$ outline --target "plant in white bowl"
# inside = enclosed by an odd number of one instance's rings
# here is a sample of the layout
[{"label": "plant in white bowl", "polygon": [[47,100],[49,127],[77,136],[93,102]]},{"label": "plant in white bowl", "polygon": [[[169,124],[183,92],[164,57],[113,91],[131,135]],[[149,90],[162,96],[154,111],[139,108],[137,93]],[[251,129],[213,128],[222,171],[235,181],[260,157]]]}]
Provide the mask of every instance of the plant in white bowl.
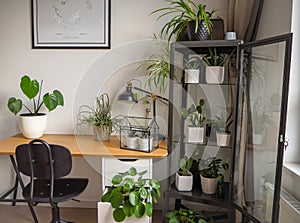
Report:
[{"label": "plant in white bowl", "polygon": [[130,129],[127,134],[126,138],[126,142],[127,148],[132,149],[137,149],[138,147],[138,137],[137,132],[131,129]]},{"label": "plant in white bowl", "polygon": [[194,57],[189,58],[189,60],[185,60],[185,75],[184,80],[185,78],[185,83],[199,83],[201,82],[200,73],[201,58],[193,56]]},{"label": "plant in white bowl", "polygon": [[193,186],[193,174],[189,171],[192,166],[193,162],[193,159],[191,158],[184,158],[180,160],[180,171],[177,171],[176,173],[176,177],[175,184],[178,191],[191,191]]},{"label": "plant in white bowl", "polygon": [[221,112],[220,115],[214,117],[216,118],[216,119],[214,123],[217,127],[216,135],[217,143],[218,146],[229,146],[230,142],[231,135],[231,131],[229,129],[233,122],[232,115],[233,113],[231,112],[226,118],[226,115],[225,114]]},{"label": "plant in white bowl", "polygon": [[140,151],[149,152],[152,150],[153,144],[153,138],[148,131],[143,131],[138,133],[139,139],[138,137],[139,149]]},{"label": "plant in white bowl", "polygon": [[206,64],[207,65],[206,70],[206,83],[211,84],[219,84],[223,83],[224,79],[225,67],[224,67],[228,62],[232,56],[235,51],[236,50],[231,50],[230,54],[222,53],[217,52],[217,48],[209,48],[209,53],[205,55],[202,56],[202,58]]},{"label": "plant in white bowl", "polygon": [[27,112],[20,115],[20,127],[23,134],[26,138],[37,138],[41,137],[44,133],[47,125],[47,116],[45,113],[41,113],[40,110],[44,104],[49,112],[57,108],[57,106],[64,106],[64,99],[62,93],[56,89],[52,93],[48,92],[42,96],[42,92],[43,81],[39,82],[35,79],[31,80],[30,76],[24,75],[21,79],[20,83],[20,87],[22,91],[32,104],[32,108],[24,104],[22,100],[14,97],[10,97],[8,101],[8,108],[12,113],[17,114],[24,108]]},{"label": "plant in white bowl", "polygon": [[186,119],[187,123],[186,134],[186,138],[187,142],[194,143],[204,143],[205,135],[205,130],[204,123],[206,119],[206,117],[203,113],[203,109],[204,103],[205,105],[204,99],[200,99],[198,105],[196,106],[193,104],[191,107],[187,108],[182,108],[181,113],[184,119]]}]

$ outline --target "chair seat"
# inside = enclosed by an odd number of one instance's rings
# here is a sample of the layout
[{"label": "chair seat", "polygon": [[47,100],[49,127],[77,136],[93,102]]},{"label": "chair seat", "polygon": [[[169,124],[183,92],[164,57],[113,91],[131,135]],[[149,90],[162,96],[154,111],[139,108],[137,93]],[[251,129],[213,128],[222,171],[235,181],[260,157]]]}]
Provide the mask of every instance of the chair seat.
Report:
[{"label": "chair seat", "polygon": [[[58,203],[64,201],[69,200],[77,196],[82,192],[83,192],[86,187],[88,183],[88,179],[84,178],[60,178],[54,180],[54,185],[53,203]],[[35,179],[34,181],[34,185],[33,202],[44,203],[49,203],[50,201],[50,180],[46,179]],[[23,193],[23,195],[26,200],[30,200],[30,183],[24,188]]]}]

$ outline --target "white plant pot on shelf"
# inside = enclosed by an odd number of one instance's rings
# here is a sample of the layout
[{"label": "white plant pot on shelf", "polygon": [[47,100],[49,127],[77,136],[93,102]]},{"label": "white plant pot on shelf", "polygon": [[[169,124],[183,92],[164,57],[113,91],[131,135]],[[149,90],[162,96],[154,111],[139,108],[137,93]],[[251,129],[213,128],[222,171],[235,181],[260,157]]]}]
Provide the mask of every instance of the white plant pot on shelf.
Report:
[{"label": "white plant pot on shelf", "polygon": [[200,73],[199,69],[186,69],[185,72],[185,83],[199,83],[200,81]]},{"label": "white plant pot on shelf", "polygon": [[231,137],[231,133],[225,133],[217,132],[216,134],[217,142],[217,146],[229,146]]},{"label": "white plant pot on shelf", "polygon": [[187,126],[186,129],[186,138],[187,142],[192,143],[204,143],[205,132],[205,128],[203,127],[197,127]]},{"label": "white plant pot on shelf", "polygon": [[203,193],[210,194],[215,194],[217,190],[218,182],[219,181],[218,178],[206,178],[201,175],[200,176],[201,180],[201,184]]},{"label": "white plant pot on shelf", "polygon": [[139,146],[139,150],[141,151],[148,152],[152,150],[153,141],[153,137],[149,137],[151,138],[138,138]]},{"label": "white plant pot on shelf", "polygon": [[[114,223],[116,222],[113,217],[113,208],[111,207],[111,203],[105,202],[98,202],[98,223]],[[142,218],[136,218],[135,216],[127,217],[126,218],[123,222],[124,223],[151,223],[151,218],[149,217],[145,214]]]},{"label": "white plant pot on shelf", "polygon": [[223,83],[224,79],[224,72],[225,70],[223,66],[207,66],[206,69],[206,83],[209,84],[218,84]]},{"label": "white plant pot on shelf", "polygon": [[138,147],[138,137],[131,137],[127,136],[126,139],[126,144],[128,149],[137,149]]},{"label": "white plant pot on shelf", "polygon": [[188,174],[187,176],[183,176],[179,174],[180,172],[178,173],[177,171],[176,175],[175,184],[178,191],[191,191],[193,186],[193,177],[192,173],[188,172]]},{"label": "white plant pot on shelf", "polygon": [[36,116],[31,116],[28,114],[26,114],[20,115],[20,121],[19,123],[22,134],[27,138],[40,138],[44,133],[46,129],[47,125],[47,115],[43,113]]}]

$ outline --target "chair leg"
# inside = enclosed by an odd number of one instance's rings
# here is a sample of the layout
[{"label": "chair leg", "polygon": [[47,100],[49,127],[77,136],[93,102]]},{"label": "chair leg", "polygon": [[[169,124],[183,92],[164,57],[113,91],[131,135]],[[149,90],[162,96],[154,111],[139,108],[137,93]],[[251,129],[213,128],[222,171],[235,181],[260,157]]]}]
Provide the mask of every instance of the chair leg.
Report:
[{"label": "chair leg", "polygon": [[38,220],[34,210],[31,202],[27,201],[27,203],[31,213],[34,220],[34,223],[38,223]]},{"label": "chair leg", "polygon": [[52,206],[52,219],[51,223],[73,223],[71,222],[64,221],[60,219],[60,213],[59,208],[57,204],[54,204],[53,208]]}]

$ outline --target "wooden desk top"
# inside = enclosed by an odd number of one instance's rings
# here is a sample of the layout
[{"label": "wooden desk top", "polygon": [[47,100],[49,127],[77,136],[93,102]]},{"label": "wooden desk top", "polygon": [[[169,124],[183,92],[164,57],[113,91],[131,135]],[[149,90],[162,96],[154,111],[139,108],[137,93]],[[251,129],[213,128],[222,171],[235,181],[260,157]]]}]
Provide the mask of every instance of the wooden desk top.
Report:
[{"label": "wooden desk top", "polygon": [[[80,136],[57,134],[45,134],[40,138],[51,144],[57,144],[62,145],[68,148],[71,152],[73,156],[113,156],[117,157],[138,158],[163,158],[168,155],[167,148],[165,142],[161,143],[160,147],[150,153],[121,149],[120,148],[119,139],[115,136],[111,136],[110,141],[106,142],[98,142],[94,140],[92,136]],[[0,140],[0,154],[5,155],[12,155],[15,153],[15,149],[18,145],[23,144],[29,143],[32,139],[25,138],[22,134],[19,134],[2,140]]]}]

